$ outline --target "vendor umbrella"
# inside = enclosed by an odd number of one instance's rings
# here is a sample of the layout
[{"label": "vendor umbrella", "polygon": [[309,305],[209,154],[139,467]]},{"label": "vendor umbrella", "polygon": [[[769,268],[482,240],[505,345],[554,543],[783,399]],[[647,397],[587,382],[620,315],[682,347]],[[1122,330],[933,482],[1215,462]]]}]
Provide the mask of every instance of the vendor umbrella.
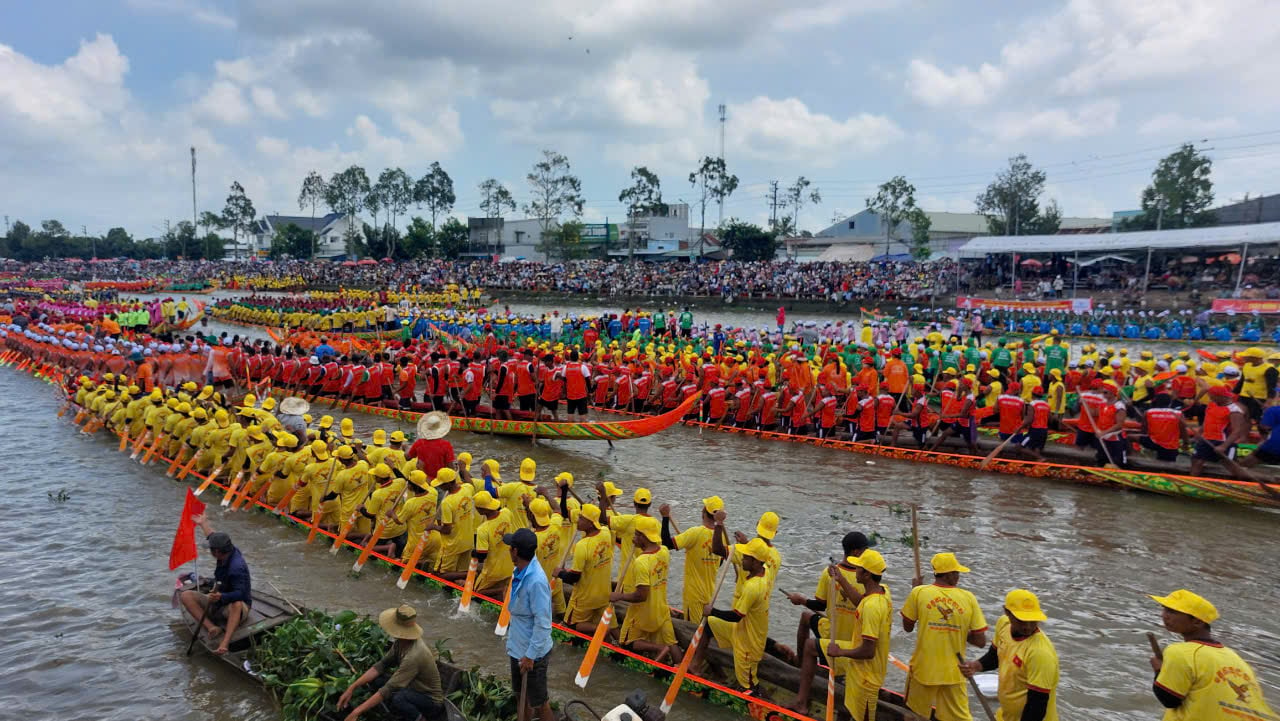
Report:
[{"label": "vendor umbrella", "polygon": [[355,264],[358,265],[365,266],[370,265],[376,265],[377,261],[370,259],[362,259]]},{"label": "vendor umbrella", "polygon": [[1032,258],[1028,258],[1021,261],[1020,265],[1034,267],[1042,267],[1043,263],[1040,261]]}]

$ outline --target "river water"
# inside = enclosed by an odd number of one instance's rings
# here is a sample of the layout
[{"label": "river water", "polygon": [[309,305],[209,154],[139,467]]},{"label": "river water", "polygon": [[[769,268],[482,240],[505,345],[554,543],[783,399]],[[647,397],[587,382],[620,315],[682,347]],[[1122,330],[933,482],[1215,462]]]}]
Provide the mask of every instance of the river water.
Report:
[{"label": "river water", "polygon": [[[696,521],[699,499],[715,493],[726,499],[730,528],[749,531],[763,510],[777,511],[783,519],[777,541],[784,560],[777,586],[810,594],[818,574],[846,531],[878,532],[889,566],[885,580],[899,601],[909,590],[912,550],[899,539],[910,532],[909,518],[868,503],[919,503],[925,562],[933,552],[952,550],[973,570],[962,582],[976,593],[993,626],[1006,590],[1020,585],[1038,592],[1050,619],[1043,627],[1061,656],[1060,715],[1068,719],[1151,719],[1161,712],[1151,695],[1145,631],[1161,631],[1158,607],[1145,596],[1187,586],[1213,599],[1223,616],[1214,631],[1256,665],[1274,705],[1280,697],[1280,620],[1270,611],[1277,513],[874,458],[832,449],[765,441],[678,426],[656,436],[608,445],[595,442],[539,442],[454,433],[454,448],[497,459],[509,474],[527,454],[537,460],[542,480],[567,469],[585,485],[604,477],[630,492],[642,485],[651,489],[657,503],[671,502],[682,528]],[[85,438],[55,414],[60,404],[50,386],[8,369],[0,371],[0,465],[7,501],[0,509],[0,625],[0,691],[8,700],[0,719],[279,719],[272,700],[201,653],[186,659],[168,601],[174,580],[165,563],[185,490],[158,470],[130,462],[104,434]],[[506,661],[489,619],[450,619],[456,600],[418,587],[398,592],[390,572],[370,567],[358,580],[349,574],[350,557],[303,544],[305,536],[260,514],[223,514],[215,508],[210,515],[215,527],[230,532],[253,568],[255,583],[267,590],[269,581],[300,605],[372,613],[403,600],[418,605],[430,638],[448,638],[458,663],[504,674]],[[650,679],[603,662],[591,679],[590,697],[597,709],[638,687],[659,698],[664,688]],[[580,652],[558,646],[551,674],[552,695],[565,700],[578,695],[572,680]],[[799,611],[775,594],[770,622],[773,637],[792,645]],[[736,719],[736,715],[685,696],[672,714],[677,719]],[[892,653],[907,660],[915,639],[895,629]],[[355,414],[358,430],[396,426],[385,419]],[[678,602],[681,556],[675,553],[669,599]],[[887,686],[901,689],[903,677],[891,667]],[[48,497],[64,487],[72,497],[63,503]]]}]

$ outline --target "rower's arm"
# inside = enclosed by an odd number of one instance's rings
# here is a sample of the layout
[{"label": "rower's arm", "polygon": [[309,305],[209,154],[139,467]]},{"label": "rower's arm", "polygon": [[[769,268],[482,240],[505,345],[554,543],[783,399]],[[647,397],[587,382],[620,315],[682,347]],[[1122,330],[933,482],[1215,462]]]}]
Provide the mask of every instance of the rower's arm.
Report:
[{"label": "rower's arm", "polygon": [[969,644],[978,648],[985,648],[987,644],[986,628],[969,632],[967,637],[967,641]]},{"label": "rower's arm", "polygon": [[856,607],[863,598],[863,594],[858,592],[848,581],[844,574],[837,573],[833,578],[838,585],[841,593]]},{"label": "rower's arm", "polygon": [[671,533],[669,516],[663,514],[661,522],[661,541],[663,546],[671,550],[678,550],[678,545]]}]

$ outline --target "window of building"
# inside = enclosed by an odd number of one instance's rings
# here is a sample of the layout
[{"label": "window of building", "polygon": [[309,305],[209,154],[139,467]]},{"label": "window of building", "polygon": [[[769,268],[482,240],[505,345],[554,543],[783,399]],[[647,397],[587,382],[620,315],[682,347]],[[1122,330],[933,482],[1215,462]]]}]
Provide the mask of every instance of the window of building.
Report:
[{"label": "window of building", "polygon": [[855,221],[853,220],[849,220],[848,223],[848,229],[850,230],[854,230],[855,228]]}]

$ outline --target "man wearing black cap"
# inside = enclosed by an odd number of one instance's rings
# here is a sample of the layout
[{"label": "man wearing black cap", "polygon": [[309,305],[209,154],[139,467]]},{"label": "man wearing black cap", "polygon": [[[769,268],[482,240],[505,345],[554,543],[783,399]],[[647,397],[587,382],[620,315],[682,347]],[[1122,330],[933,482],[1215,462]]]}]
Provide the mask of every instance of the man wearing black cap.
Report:
[{"label": "man wearing black cap", "polygon": [[[220,642],[214,653],[220,655],[228,652],[230,642],[236,630],[247,617],[252,601],[250,571],[238,548],[233,545],[228,533],[214,532],[202,513],[192,519],[206,534],[208,546],[217,563],[215,570],[216,588],[208,595],[195,590],[183,591],[181,601],[186,609],[194,618],[204,618],[204,629],[210,641],[220,638]],[[214,604],[205,615],[205,608],[210,603]]]},{"label": "man wearing black cap", "polygon": [[538,545],[536,534],[526,527],[503,536],[503,542],[507,544],[514,564],[508,608],[511,616],[506,641],[506,648],[509,655],[513,689],[518,693],[524,684],[526,705],[518,710],[519,721],[527,721],[532,718],[535,708],[540,721],[550,721],[554,718],[547,689],[547,667],[552,645],[552,606],[549,582],[540,563],[534,562]]}]

